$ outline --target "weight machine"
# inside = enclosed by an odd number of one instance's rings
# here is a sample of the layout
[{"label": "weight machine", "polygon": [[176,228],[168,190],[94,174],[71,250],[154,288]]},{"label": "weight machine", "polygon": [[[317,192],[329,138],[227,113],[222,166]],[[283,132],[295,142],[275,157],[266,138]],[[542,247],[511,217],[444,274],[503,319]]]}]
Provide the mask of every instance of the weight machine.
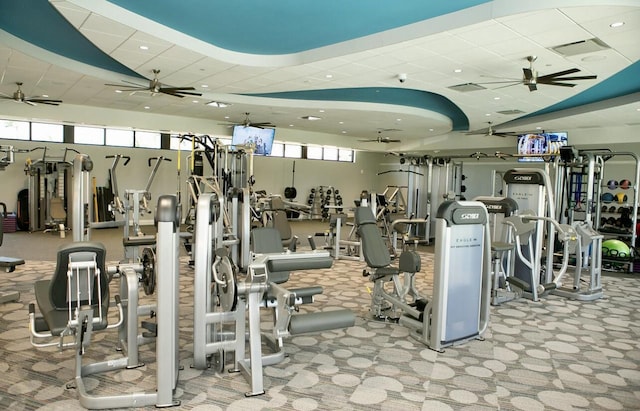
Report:
[{"label": "weight machine", "polygon": [[153,213],[148,204],[151,199],[151,194],[150,190],[158,169],[163,161],[171,162],[171,159],[161,156],[148,158],[148,166],[151,167],[153,161],[153,166],[144,189],[126,189],[123,201],[119,195],[116,171],[119,161],[123,158],[125,159],[124,166],[128,164],[129,160],[128,156],[116,155],[105,156],[114,159],[110,170],[110,174],[113,197],[112,209],[117,211],[124,216],[123,235],[124,257],[124,261],[131,262],[136,262],[140,260],[140,247],[146,247],[155,245],[155,236],[151,235],[145,235],[141,229],[140,218],[144,213]]},{"label": "weight machine", "polygon": [[[400,255],[398,268],[392,267],[389,255],[383,251],[387,249],[381,237],[374,216],[367,207],[357,207],[356,212],[356,221],[362,241],[365,260],[372,272],[365,272],[375,284],[372,293],[371,313],[377,318],[396,320],[411,330],[411,336],[434,350],[441,351],[448,346],[457,345],[473,339],[481,339],[488,326],[491,288],[490,243],[487,211],[482,203],[473,201],[447,201],[442,203],[437,212],[437,237],[434,262],[434,284],[432,299],[421,298],[414,285],[414,274],[420,270],[420,259],[416,252],[405,251]],[[404,276],[404,282],[400,278],[401,272]],[[385,287],[390,282],[391,290]]]},{"label": "weight machine", "polygon": [[[157,226],[157,260],[152,264],[153,276],[157,276],[157,297],[156,382],[156,391],[148,393],[141,392],[105,396],[89,394],[84,378],[95,374],[138,367],[137,346],[139,342],[134,330],[127,334],[127,356],[95,363],[84,364],[84,354],[90,349],[93,333],[108,329],[130,330],[137,321],[139,310],[137,299],[138,276],[133,266],[124,266],[120,268],[106,268],[104,262],[106,251],[101,243],[77,242],[64,245],[59,252],[55,273],[52,279],[39,281],[35,285],[36,302],[41,314],[36,317],[35,304],[29,305],[29,326],[32,344],[37,347],[56,345],[61,348],[73,347],[75,352],[75,374],[74,383],[67,386],[76,388],[80,403],[84,408],[99,409],[153,406],[160,407],[176,406],[181,403],[172,397],[177,384],[179,368],[178,323],[179,301],[179,263],[178,256],[180,217],[180,210],[175,196],[161,196],[158,200],[156,216]],[[108,325],[109,291],[109,273],[121,272],[121,290],[126,287],[128,296],[127,307],[129,314],[125,315],[120,295],[114,298],[119,311],[119,322]],[[136,319],[125,326],[125,317]],[[72,339],[65,342],[65,336]]]},{"label": "weight machine", "polygon": [[36,147],[29,151],[42,150],[42,157],[34,161],[28,158],[25,163],[25,173],[28,177],[29,231],[38,231],[53,228],[64,232],[72,210],[72,195],[71,190],[72,182],[72,163],[66,159],[68,151],[77,151],[65,147],[63,156],[57,157],[47,156],[48,147]]},{"label": "weight machine", "polygon": [[[244,280],[238,281],[238,269],[230,258],[230,254],[223,244],[220,216],[224,201],[213,194],[204,194],[198,199],[197,218],[195,231],[194,298],[194,368],[206,370],[215,356],[219,373],[225,368],[226,353],[234,352],[234,365],[232,371],[242,372],[250,386],[247,396],[264,394],[263,367],[281,362],[285,357],[282,340],[289,335],[348,327],[354,324],[355,318],[349,310],[321,312],[299,315],[292,315],[298,304],[313,302],[313,295],[322,291],[320,287],[288,290],[281,285],[288,279],[288,271],[327,268],[331,267],[332,260],[326,251],[299,253],[284,252],[278,231],[274,228],[257,228],[252,232],[254,247]],[[261,308],[272,308],[274,322],[272,332],[263,336],[260,328]],[[263,338],[265,343],[273,349],[274,353],[264,354],[262,350]]]}]

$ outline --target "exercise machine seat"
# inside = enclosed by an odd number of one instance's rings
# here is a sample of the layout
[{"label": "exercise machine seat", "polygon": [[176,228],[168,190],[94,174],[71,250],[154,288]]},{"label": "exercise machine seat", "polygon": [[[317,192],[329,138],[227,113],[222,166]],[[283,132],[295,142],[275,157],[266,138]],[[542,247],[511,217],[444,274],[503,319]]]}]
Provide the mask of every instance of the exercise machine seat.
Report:
[{"label": "exercise machine seat", "polygon": [[[73,242],[60,247],[57,254],[56,267],[52,278],[48,280],[40,280],[35,283],[35,295],[37,304],[47,326],[52,335],[57,337],[66,328],[69,320],[68,275],[69,261],[93,261],[94,256],[100,273],[100,288],[95,283],[92,288],[92,304],[94,308],[94,317],[101,319],[100,323],[92,325],[95,330],[105,329],[107,325],[107,312],[109,304],[109,292],[108,275],[105,266],[106,249],[101,243],[93,242]],[[88,299],[79,302],[71,301],[72,310],[78,305],[87,305]],[[102,312],[98,312],[98,298],[102,300]],[[98,295],[98,290],[101,290],[101,296]]]},{"label": "exercise machine seat", "polygon": [[[251,232],[251,244],[253,252],[257,254],[282,253],[284,251],[279,231],[273,227],[262,227],[258,228],[254,228]],[[269,272],[269,281],[279,284],[289,281],[290,271],[283,271],[279,272]]]},{"label": "exercise machine seat", "polygon": [[[359,236],[360,236],[363,255],[366,262],[369,267],[377,269],[377,274],[382,274],[382,269],[391,265],[391,258],[389,250],[382,237],[375,218],[372,211],[369,207],[357,207],[354,214]],[[397,273],[397,269],[389,267],[389,270],[393,270]],[[391,271],[386,274],[394,274]]]}]

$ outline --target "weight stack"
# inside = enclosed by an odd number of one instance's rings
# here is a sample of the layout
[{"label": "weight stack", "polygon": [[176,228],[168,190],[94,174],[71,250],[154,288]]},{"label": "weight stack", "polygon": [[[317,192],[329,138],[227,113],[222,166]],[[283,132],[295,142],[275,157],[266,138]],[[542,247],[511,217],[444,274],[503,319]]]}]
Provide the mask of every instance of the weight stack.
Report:
[{"label": "weight stack", "polygon": [[6,215],[3,221],[3,232],[6,233],[12,233],[16,232],[17,228],[17,217],[15,213],[11,213]]}]

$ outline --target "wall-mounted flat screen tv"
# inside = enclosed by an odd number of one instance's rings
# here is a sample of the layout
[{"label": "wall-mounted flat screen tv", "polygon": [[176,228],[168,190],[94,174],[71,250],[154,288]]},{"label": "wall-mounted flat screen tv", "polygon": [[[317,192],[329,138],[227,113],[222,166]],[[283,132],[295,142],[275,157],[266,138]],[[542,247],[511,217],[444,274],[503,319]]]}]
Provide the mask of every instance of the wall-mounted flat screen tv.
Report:
[{"label": "wall-mounted flat screen tv", "polygon": [[236,125],[233,130],[232,141],[232,146],[245,145],[254,145],[255,149],[253,154],[267,156],[271,154],[275,133],[275,129],[269,128],[262,128],[240,125]]},{"label": "wall-mounted flat screen tv", "polygon": [[568,145],[568,136],[566,132],[545,132],[543,133],[530,133],[519,135],[517,139],[517,154],[525,157],[518,158],[520,162],[535,162],[544,161],[545,158],[535,156],[539,154],[560,154],[560,147]]}]

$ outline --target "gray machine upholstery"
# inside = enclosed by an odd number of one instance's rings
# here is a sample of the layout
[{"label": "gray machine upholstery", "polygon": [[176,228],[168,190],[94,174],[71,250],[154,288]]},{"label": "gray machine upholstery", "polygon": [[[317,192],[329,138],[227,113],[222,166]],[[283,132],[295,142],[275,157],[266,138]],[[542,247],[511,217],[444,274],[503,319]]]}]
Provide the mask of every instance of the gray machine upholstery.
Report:
[{"label": "gray machine upholstery", "polygon": [[[91,299],[95,305],[99,299],[103,302],[102,307],[102,313],[98,313],[97,304],[94,309],[94,316],[101,319],[100,323],[94,325],[94,329],[104,329],[107,325],[107,312],[109,304],[109,283],[105,262],[106,250],[103,244],[95,242],[75,242],[61,246],[58,250],[56,268],[51,279],[37,281],[34,286],[37,304],[46,324],[46,328],[56,337],[67,327],[69,319],[68,311],[71,303],[72,309],[79,305],[87,304],[88,296],[83,296],[87,300],[79,301],[69,301],[68,294],[69,287],[67,274],[70,260],[75,261],[90,261],[95,257],[100,274],[100,285],[94,284],[92,288],[93,292]],[[101,290],[101,296],[98,295],[98,290]]]},{"label": "gray machine upholstery", "polygon": [[[251,243],[252,251],[257,254],[276,253],[281,253],[284,251],[279,230],[271,227],[262,227],[260,228],[256,228],[251,231]],[[290,271],[269,272],[269,281],[279,284],[288,281],[290,275]]]}]

